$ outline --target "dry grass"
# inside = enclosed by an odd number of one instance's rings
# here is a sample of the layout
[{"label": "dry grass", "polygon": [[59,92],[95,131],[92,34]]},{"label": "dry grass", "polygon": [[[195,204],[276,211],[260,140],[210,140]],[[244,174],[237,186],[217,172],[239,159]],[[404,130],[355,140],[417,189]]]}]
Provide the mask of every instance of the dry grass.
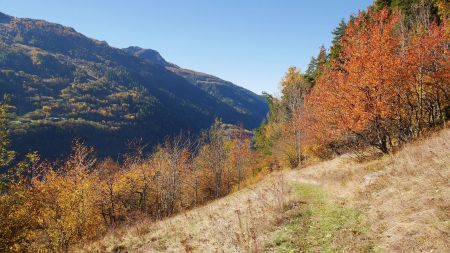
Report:
[{"label": "dry grass", "polygon": [[376,240],[378,248],[382,251],[391,252],[449,252],[450,246],[450,130],[446,129],[429,138],[408,145],[396,154],[361,163],[357,163],[345,156],[306,169],[294,175],[300,180],[316,182],[323,186],[326,190],[334,194],[336,199],[342,203],[363,210],[371,222],[373,234],[377,236]]},{"label": "dry grass", "polygon": [[[343,156],[300,170],[287,171],[271,175],[254,186],[243,190],[204,206],[156,223],[146,222],[127,228],[123,228],[112,232],[102,240],[84,247],[84,252],[259,252],[267,248],[267,242],[272,241],[273,231],[285,227],[287,207],[301,201],[298,194],[293,198],[292,190],[287,186],[292,184],[315,185],[327,193],[336,210],[345,210],[357,210],[368,222],[370,234],[374,235],[375,250],[389,252],[447,252],[450,248],[450,148],[450,130],[444,130],[430,138],[410,144],[396,154],[356,163],[350,156]],[[343,252],[350,252],[356,248],[349,245],[340,245]],[[353,242],[344,238],[341,243],[350,244]],[[300,231],[299,234],[309,237],[308,232]]]},{"label": "dry grass", "polygon": [[253,187],[248,188],[207,205],[156,223],[144,222],[135,226],[114,231],[100,241],[84,247],[83,252],[260,252],[267,238],[268,231],[276,227],[284,202],[285,191],[283,173],[272,175]]}]

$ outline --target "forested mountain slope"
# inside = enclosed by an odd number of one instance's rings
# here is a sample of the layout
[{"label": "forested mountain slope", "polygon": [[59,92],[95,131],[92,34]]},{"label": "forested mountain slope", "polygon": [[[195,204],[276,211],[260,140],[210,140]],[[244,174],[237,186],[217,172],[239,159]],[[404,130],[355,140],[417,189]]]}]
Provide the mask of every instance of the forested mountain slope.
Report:
[{"label": "forested mountain slope", "polygon": [[[13,17],[0,13],[0,95],[10,94],[12,114],[13,143],[22,151],[37,150],[46,157],[68,152],[73,138],[78,137],[97,148],[104,155],[116,155],[124,150],[129,140],[140,139],[146,144],[155,144],[165,136],[184,131],[196,132],[209,126],[215,117],[221,117],[225,123],[243,124],[250,129],[258,126],[267,110],[266,105],[261,99],[252,108],[231,106],[242,103],[238,100],[225,102],[216,96],[212,96],[189,81],[167,69],[155,59],[151,62],[135,56],[123,50],[111,47],[105,42],[88,38],[69,27],[40,20]],[[243,89],[246,93],[242,96],[234,98],[250,100],[260,99],[254,94]],[[254,109],[258,109],[259,114],[253,115],[249,112]]]}]

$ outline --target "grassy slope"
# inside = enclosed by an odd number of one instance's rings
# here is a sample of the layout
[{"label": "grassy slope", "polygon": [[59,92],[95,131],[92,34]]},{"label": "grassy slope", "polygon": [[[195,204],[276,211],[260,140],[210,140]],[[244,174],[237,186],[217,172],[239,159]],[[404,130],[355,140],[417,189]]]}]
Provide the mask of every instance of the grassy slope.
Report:
[{"label": "grassy slope", "polygon": [[300,172],[298,177],[322,184],[325,191],[332,192],[336,201],[342,204],[362,211],[369,221],[377,250],[388,252],[448,252],[450,245],[450,130],[446,129],[427,139],[410,144],[393,156],[385,156],[362,163],[355,163],[343,157],[312,167]]},{"label": "grassy slope", "polygon": [[444,252],[450,248],[449,236],[450,224],[450,130],[444,130],[429,139],[410,144],[395,155],[381,157],[358,163],[346,156],[342,156],[304,169],[274,173],[258,184],[205,206],[157,223],[145,222],[129,228],[116,230],[101,240],[85,247],[85,251],[114,251],[119,253],[121,249],[131,252],[337,252]]}]

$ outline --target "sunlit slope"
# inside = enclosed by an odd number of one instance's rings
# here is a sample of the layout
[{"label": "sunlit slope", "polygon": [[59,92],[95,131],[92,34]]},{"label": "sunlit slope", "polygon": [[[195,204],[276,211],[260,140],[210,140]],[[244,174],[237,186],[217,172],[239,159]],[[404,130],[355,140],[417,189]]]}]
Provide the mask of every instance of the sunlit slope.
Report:
[{"label": "sunlit slope", "polygon": [[376,157],[363,162],[356,162],[353,157],[346,155],[304,169],[275,172],[256,185],[240,191],[204,206],[156,223],[146,221],[134,226],[114,231],[102,240],[85,247],[84,251],[95,251],[99,252],[125,250],[133,252],[286,252],[292,250],[317,252],[330,250],[334,251],[393,252],[445,252],[450,246],[448,238],[450,214],[450,143],[450,130],[444,130],[434,136],[408,145],[395,155]]}]

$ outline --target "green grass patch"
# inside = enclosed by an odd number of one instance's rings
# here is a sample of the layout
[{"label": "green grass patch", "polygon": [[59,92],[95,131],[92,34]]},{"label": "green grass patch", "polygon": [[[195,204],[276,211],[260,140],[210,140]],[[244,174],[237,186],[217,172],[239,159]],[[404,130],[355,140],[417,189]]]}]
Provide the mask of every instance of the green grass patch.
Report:
[{"label": "green grass patch", "polygon": [[285,221],[278,230],[274,232],[272,239],[266,246],[266,252],[374,252],[374,247],[369,235],[369,230],[360,212],[356,210],[334,203],[328,199],[327,195],[320,186],[304,184],[296,184],[292,186],[293,200],[285,207]]}]

